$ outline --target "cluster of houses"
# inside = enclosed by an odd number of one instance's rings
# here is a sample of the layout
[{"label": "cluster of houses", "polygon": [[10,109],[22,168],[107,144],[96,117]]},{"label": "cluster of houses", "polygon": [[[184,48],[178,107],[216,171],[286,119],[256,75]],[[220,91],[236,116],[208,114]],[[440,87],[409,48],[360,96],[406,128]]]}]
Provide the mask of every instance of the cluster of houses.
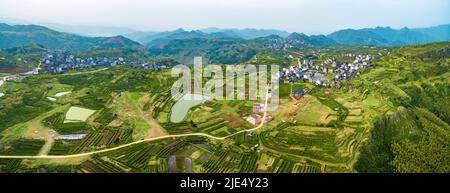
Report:
[{"label": "cluster of houses", "polygon": [[175,60],[171,58],[154,58],[150,60],[145,62],[146,63],[141,63],[133,65],[133,67],[138,68],[148,69],[153,70],[161,70],[165,69],[170,68],[179,64],[181,64]]},{"label": "cluster of houses", "polygon": [[40,60],[41,63],[45,64],[47,71],[51,73],[57,74],[61,74],[68,70],[80,69],[85,68],[90,68],[98,66],[111,66],[122,65],[129,62],[124,59],[125,58],[119,57],[115,58],[99,57],[80,57],[74,56],[71,52],[67,51],[52,51],[43,53],[43,57]]},{"label": "cluster of houses", "polygon": [[[260,125],[263,119],[263,118],[261,115],[257,114],[251,114],[253,115],[248,115],[250,116],[245,117],[245,120],[254,125]],[[269,122],[273,120],[273,117],[267,116],[264,121],[264,123],[265,123]]]},{"label": "cluster of houses", "polygon": [[140,68],[154,70],[161,70],[169,68],[167,65],[154,64],[144,63],[142,64],[137,64],[133,66],[136,68]]},{"label": "cluster of houses", "polygon": [[[264,117],[257,113],[261,113],[266,111],[265,105],[260,103],[254,103],[253,106],[253,113],[255,114],[252,114],[246,117],[244,117],[245,120],[254,125],[258,125],[261,124],[263,118]],[[264,123],[265,123],[269,122],[273,120],[273,117],[269,116],[266,116]]]},{"label": "cluster of houses", "polygon": [[[335,58],[327,59],[321,63],[315,65],[313,61],[308,59],[303,60],[298,62],[298,66],[291,66],[288,68],[284,68],[278,73],[278,77],[286,82],[285,83],[291,82],[304,81],[310,82],[314,84],[319,86],[330,87],[341,87],[341,80],[351,78],[358,77],[362,71],[371,67],[374,57],[368,54],[362,55],[349,54],[347,55],[354,58],[353,62],[338,62]],[[333,78],[327,78],[329,74],[333,74]]]},{"label": "cluster of houses", "polygon": [[91,68],[99,66],[107,67],[120,65],[129,64],[136,68],[141,68],[155,70],[160,70],[169,68],[173,64],[168,61],[167,65],[163,63],[154,64],[146,63],[137,63],[137,61],[132,61],[122,57],[111,58],[105,57],[78,57],[67,51],[57,50],[59,51],[51,51],[42,53],[42,57],[39,61],[40,63],[39,67],[35,67],[30,71],[6,77],[7,79],[4,81],[16,81],[22,76],[27,76],[38,75],[42,70],[40,67],[42,64],[45,65],[45,71],[54,74],[62,74],[69,70],[73,70],[87,68]]},{"label": "cluster of houses", "polygon": [[86,68],[90,68],[100,66],[108,67],[109,66],[116,66],[120,65],[129,64],[136,68],[139,68],[155,70],[160,70],[165,69],[170,67],[170,63],[166,65],[162,63],[155,64],[145,63],[138,63],[138,61],[130,60],[126,58],[120,57],[109,58],[107,57],[79,57],[74,55],[68,51],[63,51],[53,51],[44,53],[42,58],[41,58],[40,62],[46,66],[46,70],[51,73],[57,74],[61,74],[68,70],[72,70]]}]

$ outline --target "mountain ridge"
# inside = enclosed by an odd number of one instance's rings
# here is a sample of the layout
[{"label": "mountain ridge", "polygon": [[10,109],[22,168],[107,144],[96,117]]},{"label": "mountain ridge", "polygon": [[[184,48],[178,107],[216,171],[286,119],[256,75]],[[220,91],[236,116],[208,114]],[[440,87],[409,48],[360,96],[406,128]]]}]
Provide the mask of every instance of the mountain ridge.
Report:
[{"label": "mountain ridge", "polygon": [[389,46],[400,46],[414,44],[420,44],[450,40],[450,24],[444,24],[446,25],[441,25],[424,28],[409,28],[405,27],[400,29],[394,29],[390,27],[377,27],[373,28],[353,29],[345,29],[334,32],[326,36],[335,40],[338,44],[353,45],[366,45]]},{"label": "mountain ridge", "polygon": [[[132,34],[119,35],[110,37],[90,37],[73,34],[65,32],[60,32],[44,26],[38,25],[9,25],[5,23],[0,23],[0,48],[6,48],[23,46],[29,44],[38,44],[50,49],[65,49],[73,51],[83,51],[98,48],[130,48],[136,50],[141,50],[153,48],[162,48],[176,40],[179,44],[184,42],[180,40],[193,39],[200,39],[215,40],[220,39],[241,42],[253,43],[253,45],[276,44],[281,45],[270,45],[270,47],[277,48],[282,48],[281,44],[287,44],[295,46],[321,46],[344,45],[357,46],[361,45],[384,46],[400,46],[414,44],[421,44],[440,41],[446,41],[450,40],[450,24],[441,25],[424,28],[408,28],[394,29],[390,27],[381,27],[357,29],[345,29],[337,31],[327,35],[308,35],[296,32],[290,33],[285,31],[269,29],[254,29],[250,28],[240,29],[234,29],[208,28],[188,31],[181,28],[172,31],[156,32],[136,32]],[[207,42],[214,43],[213,41],[204,41],[200,44]],[[193,41],[187,41],[186,42],[193,43]]]},{"label": "mountain ridge", "polygon": [[44,26],[36,25],[9,25],[4,23],[0,23],[0,48],[4,48],[17,47],[35,43],[51,49],[66,49],[72,51],[83,51],[95,48],[120,48],[124,47],[139,50],[144,48],[142,45],[123,36],[103,37],[89,37],[63,32],[59,32]]}]

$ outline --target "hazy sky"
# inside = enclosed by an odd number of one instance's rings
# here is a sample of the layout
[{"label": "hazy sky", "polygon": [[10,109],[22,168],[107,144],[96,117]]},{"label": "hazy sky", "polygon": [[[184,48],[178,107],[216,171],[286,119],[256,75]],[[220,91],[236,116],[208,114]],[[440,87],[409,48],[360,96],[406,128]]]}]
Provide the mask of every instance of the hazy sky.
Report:
[{"label": "hazy sky", "polygon": [[450,23],[450,0],[444,0],[0,0],[0,18],[10,18],[37,23],[55,23],[73,25],[88,25],[126,27],[141,30],[170,30],[178,28],[195,29],[210,27],[233,28],[272,28],[290,31],[303,32],[309,34],[328,33],[338,29],[349,28],[357,28],[381,26],[390,26],[395,28],[408,27],[424,27]]}]

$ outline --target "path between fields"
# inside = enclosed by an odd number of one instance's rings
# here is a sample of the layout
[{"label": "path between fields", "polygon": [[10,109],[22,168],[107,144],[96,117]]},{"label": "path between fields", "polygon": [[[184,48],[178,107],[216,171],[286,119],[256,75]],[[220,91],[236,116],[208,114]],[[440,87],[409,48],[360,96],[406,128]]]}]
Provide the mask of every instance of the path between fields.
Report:
[{"label": "path between fields", "polygon": [[[144,139],[114,147],[101,150],[98,150],[90,152],[76,154],[68,155],[37,155],[33,156],[21,155],[0,155],[0,159],[58,159],[73,158],[93,155],[96,154],[108,152],[124,148],[130,146],[146,142],[154,141],[164,139],[182,137],[197,136],[201,136],[210,138],[216,140],[225,140],[225,139],[236,135],[245,132],[255,131],[263,126],[267,115],[267,111],[265,111],[262,118],[261,123],[257,126],[253,128],[239,131],[235,133],[222,137],[217,137],[209,134],[203,133],[198,133],[176,134],[168,135],[152,138]],[[267,107],[268,102],[270,95],[266,93],[265,106]],[[269,86],[266,91],[269,92]]]},{"label": "path between fields", "polygon": [[106,70],[109,68],[100,68],[102,69],[92,70],[93,71],[78,72],[73,73],[61,74],[63,76],[74,75],[87,74],[94,73]]}]

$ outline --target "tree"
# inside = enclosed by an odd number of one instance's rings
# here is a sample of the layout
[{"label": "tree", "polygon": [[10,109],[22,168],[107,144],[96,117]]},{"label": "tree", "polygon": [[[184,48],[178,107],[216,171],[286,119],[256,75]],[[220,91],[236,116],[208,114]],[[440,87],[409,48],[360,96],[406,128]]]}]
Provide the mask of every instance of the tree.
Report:
[{"label": "tree", "polygon": [[433,172],[446,173],[450,172],[450,147],[448,142],[442,142],[436,138],[433,134],[425,134],[418,143],[412,143],[410,140],[406,139],[392,145],[392,150],[394,157],[393,161],[391,162],[396,172],[407,173],[428,173]]}]

